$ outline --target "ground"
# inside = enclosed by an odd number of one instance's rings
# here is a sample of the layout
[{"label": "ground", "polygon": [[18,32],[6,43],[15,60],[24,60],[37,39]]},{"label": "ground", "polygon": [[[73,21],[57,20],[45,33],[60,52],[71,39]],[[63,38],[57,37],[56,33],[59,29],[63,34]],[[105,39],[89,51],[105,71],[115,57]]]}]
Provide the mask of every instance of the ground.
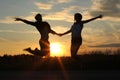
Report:
[{"label": "ground", "polygon": [[69,57],[56,57],[42,58],[38,56],[30,55],[24,55],[26,54],[19,55],[15,55],[13,56],[9,55],[5,55],[0,57],[0,80],[120,80],[120,51],[119,51],[113,55],[103,54],[103,53],[101,54],[100,52],[96,54],[95,53],[91,54],[79,55],[80,56],[76,59]]}]

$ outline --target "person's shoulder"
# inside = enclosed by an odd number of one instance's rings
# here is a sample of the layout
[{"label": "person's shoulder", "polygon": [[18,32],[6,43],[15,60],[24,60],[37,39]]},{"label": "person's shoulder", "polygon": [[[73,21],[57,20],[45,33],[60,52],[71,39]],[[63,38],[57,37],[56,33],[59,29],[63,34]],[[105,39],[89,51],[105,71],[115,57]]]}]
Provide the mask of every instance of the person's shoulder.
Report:
[{"label": "person's shoulder", "polygon": [[43,24],[49,25],[49,23],[45,21],[43,21]]},{"label": "person's shoulder", "polygon": [[42,22],[45,24],[50,24],[48,22],[44,21]]}]

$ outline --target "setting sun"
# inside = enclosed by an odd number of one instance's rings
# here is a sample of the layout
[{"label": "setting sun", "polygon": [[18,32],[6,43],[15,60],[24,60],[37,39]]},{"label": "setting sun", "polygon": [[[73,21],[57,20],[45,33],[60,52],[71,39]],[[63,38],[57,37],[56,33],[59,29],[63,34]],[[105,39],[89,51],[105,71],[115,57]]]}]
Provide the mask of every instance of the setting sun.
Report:
[{"label": "setting sun", "polygon": [[62,50],[60,44],[58,43],[51,43],[50,46],[51,56],[60,56]]}]

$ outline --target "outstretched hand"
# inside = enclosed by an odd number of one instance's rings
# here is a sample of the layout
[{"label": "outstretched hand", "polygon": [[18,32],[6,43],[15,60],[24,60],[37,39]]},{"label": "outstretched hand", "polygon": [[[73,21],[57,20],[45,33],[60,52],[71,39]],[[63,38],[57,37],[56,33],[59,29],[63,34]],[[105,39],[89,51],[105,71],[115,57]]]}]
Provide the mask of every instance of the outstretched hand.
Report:
[{"label": "outstretched hand", "polygon": [[99,15],[98,18],[102,18],[103,16],[104,15]]},{"label": "outstretched hand", "polygon": [[23,19],[20,18],[15,18],[15,21],[19,21]]}]

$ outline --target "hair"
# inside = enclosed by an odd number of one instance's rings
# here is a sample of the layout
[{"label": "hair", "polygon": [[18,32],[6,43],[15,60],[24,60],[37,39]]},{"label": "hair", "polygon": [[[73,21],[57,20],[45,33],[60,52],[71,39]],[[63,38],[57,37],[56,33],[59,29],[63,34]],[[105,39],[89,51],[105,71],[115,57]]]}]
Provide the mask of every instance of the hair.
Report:
[{"label": "hair", "polygon": [[74,16],[74,20],[79,21],[81,21],[82,17],[83,16],[79,13],[75,13]]},{"label": "hair", "polygon": [[36,14],[35,19],[38,21],[42,21],[42,15],[40,14]]}]

